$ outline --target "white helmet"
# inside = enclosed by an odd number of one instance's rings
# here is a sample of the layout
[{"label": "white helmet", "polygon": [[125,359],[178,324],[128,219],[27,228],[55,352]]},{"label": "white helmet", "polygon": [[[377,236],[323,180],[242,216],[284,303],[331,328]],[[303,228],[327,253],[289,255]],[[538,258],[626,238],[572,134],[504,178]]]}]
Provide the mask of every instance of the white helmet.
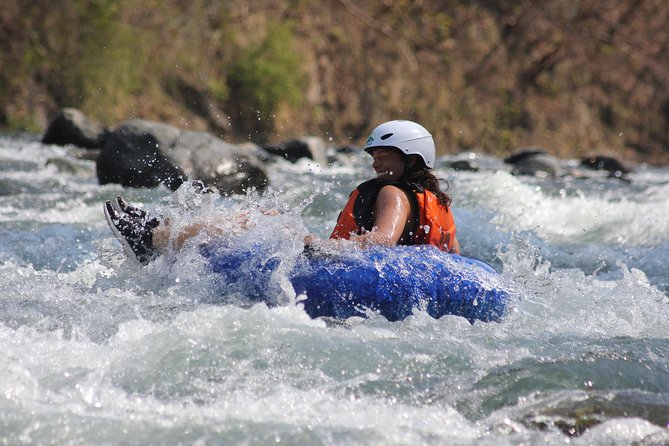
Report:
[{"label": "white helmet", "polygon": [[428,168],[433,168],[435,159],[435,145],[431,134],[422,126],[414,122],[406,120],[394,120],[382,124],[376,127],[369,136],[365,145],[365,151],[371,153],[372,148],[389,147],[400,149],[405,155],[419,155],[424,160],[425,164]]}]

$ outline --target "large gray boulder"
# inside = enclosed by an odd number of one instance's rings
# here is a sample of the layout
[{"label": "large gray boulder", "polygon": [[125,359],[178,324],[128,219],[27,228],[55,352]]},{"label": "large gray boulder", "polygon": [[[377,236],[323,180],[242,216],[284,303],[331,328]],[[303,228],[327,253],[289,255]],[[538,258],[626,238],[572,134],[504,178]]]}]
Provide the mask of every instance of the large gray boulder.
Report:
[{"label": "large gray boulder", "polygon": [[267,186],[269,180],[254,151],[230,144],[205,132],[185,131],[166,124],[142,120],[131,120],[120,125],[109,135],[97,161],[97,173],[100,184],[117,183],[127,187],[155,187],[162,183],[174,191],[186,180],[200,180],[206,187],[215,188],[222,193],[240,193],[249,188],[263,191]]},{"label": "large gray boulder", "polygon": [[205,186],[215,188],[222,193],[242,193],[251,187],[262,192],[267,186],[270,181],[257,156],[258,147],[241,146],[230,144],[205,132],[183,131],[174,145],[168,153],[168,157],[176,162],[189,178],[201,180]]},{"label": "large gray boulder", "polygon": [[100,148],[104,145],[107,132],[103,125],[85,116],[80,110],[73,108],[64,108],[54,117],[42,138],[42,142],[45,144],[63,145],[72,144],[76,146],[87,148]]}]

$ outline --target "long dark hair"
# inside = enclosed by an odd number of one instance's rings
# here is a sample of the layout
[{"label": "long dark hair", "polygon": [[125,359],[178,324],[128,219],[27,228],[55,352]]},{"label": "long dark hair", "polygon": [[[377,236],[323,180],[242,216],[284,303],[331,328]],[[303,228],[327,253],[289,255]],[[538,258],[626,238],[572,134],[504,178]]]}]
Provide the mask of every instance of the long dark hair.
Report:
[{"label": "long dark hair", "polygon": [[[408,165],[409,157],[407,157],[406,169],[404,174],[402,180],[412,183],[415,183],[432,192],[437,198],[440,204],[449,208],[452,202],[452,201],[448,194],[441,190],[438,178],[429,171],[421,156],[412,155],[415,160],[413,167]],[[444,180],[446,184],[446,191],[449,187],[448,181]]]}]

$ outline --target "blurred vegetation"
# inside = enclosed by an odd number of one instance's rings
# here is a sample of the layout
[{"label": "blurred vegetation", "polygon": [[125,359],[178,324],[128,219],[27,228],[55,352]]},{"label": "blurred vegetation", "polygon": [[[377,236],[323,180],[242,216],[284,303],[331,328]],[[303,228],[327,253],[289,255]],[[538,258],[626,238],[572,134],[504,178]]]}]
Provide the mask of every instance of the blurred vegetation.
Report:
[{"label": "blurred vegetation", "polygon": [[374,125],[391,118],[416,119],[433,132],[442,152],[473,150],[502,155],[525,146],[540,146],[560,157],[576,157],[595,151],[615,154],[631,160],[669,163],[669,5],[662,0],[542,1],[383,0],[375,3],[350,0],[188,0],[51,0],[47,6],[36,0],[3,0],[0,17],[0,129],[42,132],[60,107],[76,107],[111,127],[123,120],[138,117],[166,122],[185,128],[206,129],[232,140],[250,139],[260,141],[315,134],[343,143],[361,143]]},{"label": "blurred vegetation", "polygon": [[48,10],[37,1],[9,2],[11,6],[2,13],[3,70],[0,76],[0,94],[5,107],[0,112],[0,116],[9,126],[23,125],[29,130],[40,128],[45,124],[39,121],[39,114],[43,116],[62,104],[66,104],[88,110],[103,118],[113,117],[113,111],[119,107],[119,103],[138,90],[141,70],[141,48],[136,45],[138,33],[122,21],[117,2],[106,0],[53,1],[53,7]]},{"label": "blurred vegetation", "polygon": [[280,105],[299,106],[302,98],[302,89],[305,79],[301,72],[301,61],[295,49],[290,25],[271,23],[265,36],[259,42],[255,42],[238,51],[230,67],[228,78],[232,99],[231,103],[238,109],[233,112],[235,128],[242,132],[247,132],[251,135],[264,135],[273,128],[273,119]]}]

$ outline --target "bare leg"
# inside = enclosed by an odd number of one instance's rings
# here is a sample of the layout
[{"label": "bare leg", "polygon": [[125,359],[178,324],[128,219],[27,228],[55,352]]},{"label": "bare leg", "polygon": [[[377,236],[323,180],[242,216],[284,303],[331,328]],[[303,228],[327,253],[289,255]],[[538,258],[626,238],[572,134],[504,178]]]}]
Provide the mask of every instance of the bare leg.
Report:
[{"label": "bare leg", "polygon": [[169,220],[164,221],[157,227],[153,229],[152,236],[154,245],[159,252],[164,253],[171,249],[179,251],[187,241],[203,233],[210,237],[219,237],[224,235],[230,227],[232,219],[236,228],[244,230],[249,229],[255,224],[249,220],[247,212],[239,212],[232,216],[214,216],[202,220],[189,223],[175,230],[170,224]]},{"label": "bare leg", "polygon": [[225,232],[221,228],[217,228],[209,224],[200,222],[190,224],[180,229],[178,233],[173,234],[169,224],[162,224],[154,229],[152,234],[154,246],[162,253],[167,252],[169,248],[176,250],[180,250],[187,241],[204,231],[210,235],[221,235]]},{"label": "bare leg", "polygon": [[158,251],[162,253],[166,252],[169,244],[170,233],[169,226],[165,224],[162,224],[152,230],[152,237],[154,245]]}]

